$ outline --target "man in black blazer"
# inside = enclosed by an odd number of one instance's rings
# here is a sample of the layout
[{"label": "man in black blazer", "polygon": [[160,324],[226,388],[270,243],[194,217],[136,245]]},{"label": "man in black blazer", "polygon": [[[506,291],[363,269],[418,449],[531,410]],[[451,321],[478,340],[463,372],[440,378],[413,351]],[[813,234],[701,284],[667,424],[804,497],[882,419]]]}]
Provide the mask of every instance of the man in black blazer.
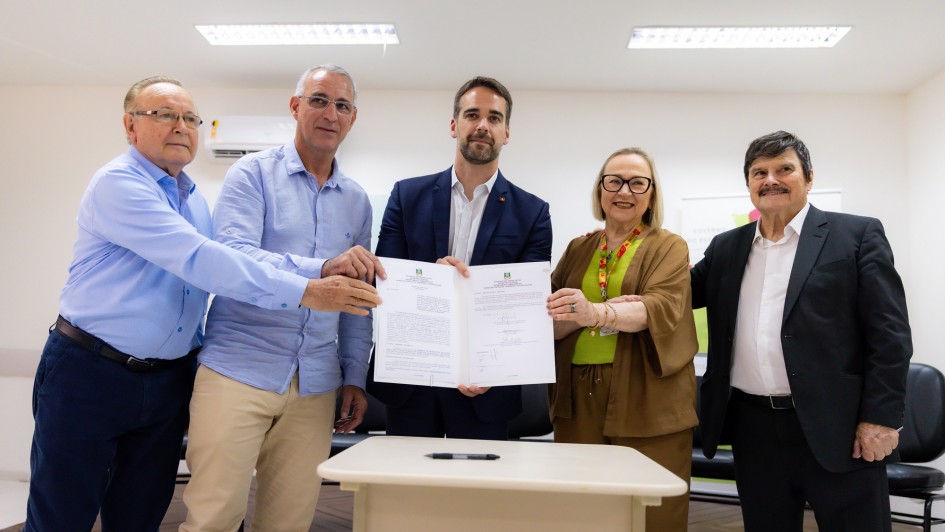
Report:
[{"label": "man in black blazer", "polygon": [[805,501],[812,506],[821,531],[887,531],[891,529],[885,461],[892,460],[903,418],[906,376],[912,349],[904,292],[882,224],[877,219],[821,211],[806,201],[813,178],[809,154],[801,139],[781,131],[755,139],[746,152],[744,172],[751,199],[761,216],[757,222],[717,235],[691,273],[694,308],[707,307],[709,330],[708,364],[701,386],[701,425],[704,454],[711,459],[719,444],[731,443],[735,459],[737,483],[746,531],[801,531]]},{"label": "man in black blazer", "polygon": [[[477,77],[465,83],[456,94],[452,119],[450,123],[451,136],[457,140],[454,166],[440,173],[403,180],[394,185],[383,219],[376,252],[378,256],[450,264],[465,272],[468,265],[550,261],[552,232],[548,203],[510,183],[498,169],[498,155],[508,140],[512,99],[507,89],[493,78]],[[387,405],[387,434],[392,435],[486,439],[507,439],[508,422],[522,410],[520,386],[483,387],[462,385],[455,389],[374,382],[372,369],[368,378],[368,391]]]}]

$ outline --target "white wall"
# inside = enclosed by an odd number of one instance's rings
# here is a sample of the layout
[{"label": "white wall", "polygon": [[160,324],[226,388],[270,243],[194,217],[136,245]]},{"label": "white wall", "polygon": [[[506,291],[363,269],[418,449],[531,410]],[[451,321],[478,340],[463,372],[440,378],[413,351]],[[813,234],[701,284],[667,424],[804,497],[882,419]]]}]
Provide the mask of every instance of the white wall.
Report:
[{"label": "white wall", "polygon": [[[945,281],[942,274],[945,256],[941,223],[945,197],[945,96],[945,70],[939,75],[912,91],[907,99],[907,168],[909,194],[899,215],[908,222],[910,243],[906,260],[897,263],[900,270],[907,270],[910,281],[906,286],[909,305],[916,361],[928,362],[945,369],[945,351],[942,347],[942,326],[943,314],[941,306],[945,300]],[[898,177],[902,172],[890,167],[895,185],[902,183]]]},{"label": "white wall", "polygon": [[[900,216],[907,221],[910,241],[907,255],[898,255],[897,268],[908,275],[906,289],[913,335],[914,351],[913,361],[928,363],[945,371],[945,350],[941,350],[943,313],[941,307],[945,298],[945,282],[942,277],[942,267],[945,262],[945,247],[942,243],[941,221],[945,194],[945,167],[942,162],[945,151],[945,71],[913,90],[906,99],[906,125],[907,162],[906,173],[890,168],[893,176],[905,173],[909,192]],[[945,469],[945,456],[933,461],[930,465],[939,469]],[[897,177],[893,177],[894,184],[902,182]],[[912,509],[918,508],[918,504],[912,503]]]},{"label": "white wall", "polygon": [[[619,147],[638,144],[655,157],[665,193],[668,228],[678,230],[680,197],[743,191],[742,160],[746,146],[756,136],[781,128],[796,132],[810,146],[816,174],[814,187],[843,189],[843,211],[877,216],[884,221],[910,295],[912,318],[936,313],[932,296],[921,299],[932,270],[912,271],[910,254],[924,251],[915,231],[926,215],[913,208],[911,219],[902,215],[904,204],[933,201],[924,187],[904,179],[907,157],[906,98],[901,96],[655,94],[564,92],[515,92],[510,144],[503,149],[501,169],[511,180],[549,201],[555,230],[554,261],[570,239],[598,225],[590,215],[588,194],[604,157]],[[125,148],[121,127],[121,101],[126,87],[0,87],[0,113],[7,127],[0,128],[3,194],[0,222],[6,257],[0,268],[0,286],[6,299],[4,319],[0,320],[0,374],[31,375],[44,342],[47,326],[56,318],[58,293],[66,277],[75,231],[74,218],[80,197],[93,171]],[[362,91],[358,119],[339,156],[343,169],[371,192],[387,194],[396,179],[442,170],[452,163],[454,145],[447,132],[453,98],[450,91]],[[291,88],[258,90],[197,87],[191,91],[205,120],[225,114],[286,114]],[[211,196],[218,190],[227,165],[211,162],[203,151],[188,170]],[[935,325],[929,319],[914,322],[917,336],[930,337]],[[941,152],[941,131],[937,149],[931,140],[923,147],[930,155]],[[940,97],[935,104],[921,104],[917,95],[910,99],[910,112],[916,105],[945,106]],[[923,284],[915,287],[911,275],[923,275]],[[922,179],[942,171],[916,173]]]}]

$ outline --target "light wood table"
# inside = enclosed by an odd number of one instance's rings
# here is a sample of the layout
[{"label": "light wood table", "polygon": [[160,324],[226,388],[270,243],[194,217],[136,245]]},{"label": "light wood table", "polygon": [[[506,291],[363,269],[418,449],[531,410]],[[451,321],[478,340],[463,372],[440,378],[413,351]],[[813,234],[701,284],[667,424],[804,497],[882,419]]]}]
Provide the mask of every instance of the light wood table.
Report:
[{"label": "light wood table", "polygon": [[[353,530],[360,531],[486,530],[531,531],[644,531],[645,507],[659,505],[662,497],[685,494],[688,487],[686,483],[634,449],[616,446],[565,444],[546,442],[522,442],[376,436],[357,444],[322,463],[317,470],[323,478],[338,481],[341,489],[355,492]],[[431,453],[454,453],[499,454],[499,460],[435,460],[424,455]]]}]

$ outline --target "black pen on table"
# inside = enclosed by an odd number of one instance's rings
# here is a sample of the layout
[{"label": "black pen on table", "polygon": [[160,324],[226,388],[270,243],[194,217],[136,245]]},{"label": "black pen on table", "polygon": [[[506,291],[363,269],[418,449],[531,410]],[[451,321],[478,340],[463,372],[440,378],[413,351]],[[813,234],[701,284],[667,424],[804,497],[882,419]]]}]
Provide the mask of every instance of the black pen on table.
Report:
[{"label": "black pen on table", "polygon": [[424,456],[435,459],[444,459],[448,460],[457,459],[480,460],[496,460],[500,458],[500,456],[495,454],[478,454],[456,453],[431,453]]}]

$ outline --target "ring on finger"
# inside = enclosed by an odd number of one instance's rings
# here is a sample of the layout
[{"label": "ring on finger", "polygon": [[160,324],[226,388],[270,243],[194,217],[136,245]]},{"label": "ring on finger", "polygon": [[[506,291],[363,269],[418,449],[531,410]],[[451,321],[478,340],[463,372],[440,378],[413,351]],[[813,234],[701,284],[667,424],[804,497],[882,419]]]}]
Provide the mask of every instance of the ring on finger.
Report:
[{"label": "ring on finger", "polygon": [[574,313],[576,312],[575,308],[575,304],[573,303],[571,303],[570,306],[570,313]]}]

